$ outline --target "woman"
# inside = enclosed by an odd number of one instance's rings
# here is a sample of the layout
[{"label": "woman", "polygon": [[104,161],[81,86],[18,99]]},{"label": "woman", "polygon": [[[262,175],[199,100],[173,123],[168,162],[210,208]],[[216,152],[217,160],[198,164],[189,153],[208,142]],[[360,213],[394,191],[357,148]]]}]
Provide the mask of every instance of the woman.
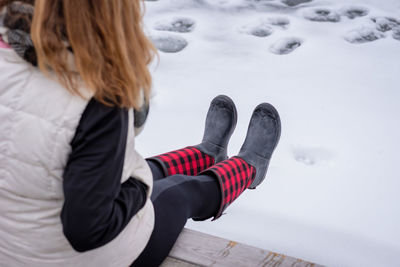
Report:
[{"label": "woman", "polygon": [[280,121],[277,111],[269,104],[261,104],[254,111],[243,146],[236,157],[228,158],[226,153],[229,139],[236,125],[236,107],[227,96],[218,96],[212,102],[207,115],[204,136],[201,143],[144,160],[134,149],[134,138],[143,126],[148,111],[151,77],[147,67],[155,54],[155,50],[142,31],[141,0],[26,0],[20,1],[0,0],[1,20],[0,37],[0,262],[6,266],[158,266],[168,254],[188,219],[201,220],[220,217],[223,211],[247,188],[254,188],[263,182],[271,156],[280,136]]}]

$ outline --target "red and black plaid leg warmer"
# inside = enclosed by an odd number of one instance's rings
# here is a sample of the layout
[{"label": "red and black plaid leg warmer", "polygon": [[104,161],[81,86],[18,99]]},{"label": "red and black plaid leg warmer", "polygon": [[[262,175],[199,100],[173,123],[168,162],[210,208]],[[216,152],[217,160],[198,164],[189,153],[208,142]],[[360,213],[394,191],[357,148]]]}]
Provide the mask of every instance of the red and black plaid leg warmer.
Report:
[{"label": "red and black plaid leg warmer", "polygon": [[252,166],[239,157],[233,157],[229,159],[218,163],[207,170],[205,172],[211,171],[217,176],[221,187],[222,200],[220,208],[218,212],[215,216],[213,220],[214,220],[220,217],[225,209],[247,188],[248,188],[254,179],[256,175],[256,169]]},{"label": "red and black plaid leg warmer", "polygon": [[194,147],[190,146],[178,150],[159,155],[148,159],[149,160],[154,160],[161,164],[162,167],[166,176],[170,176],[176,174],[180,174],[194,176],[212,166],[215,162],[214,158],[206,154]]}]

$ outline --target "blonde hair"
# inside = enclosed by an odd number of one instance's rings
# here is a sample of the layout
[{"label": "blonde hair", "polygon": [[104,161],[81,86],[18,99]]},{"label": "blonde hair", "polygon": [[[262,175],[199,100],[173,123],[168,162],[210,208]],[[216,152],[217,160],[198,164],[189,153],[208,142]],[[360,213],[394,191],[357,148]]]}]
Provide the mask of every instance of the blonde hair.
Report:
[{"label": "blonde hair", "polygon": [[[152,81],[148,65],[156,54],[156,50],[144,33],[142,28],[143,6],[142,0],[35,0],[35,6],[31,30],[31,35],[37,55],[39,68],[46,73],[50,69],[55,72],[61,83],[70,91],[80,95],[77,81],[79,76],[93,92],[95,98],[104,104],[128,108],[132,107],[139,108],[143,95],[148,102]],[[68,61],[69,49],[72,49],[75,69]]]}]

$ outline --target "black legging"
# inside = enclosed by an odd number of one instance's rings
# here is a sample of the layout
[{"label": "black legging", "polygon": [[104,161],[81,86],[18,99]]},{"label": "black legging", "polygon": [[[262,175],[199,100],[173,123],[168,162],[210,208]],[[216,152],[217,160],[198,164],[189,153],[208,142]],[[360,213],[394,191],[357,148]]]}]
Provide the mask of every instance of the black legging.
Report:
[{"label": "black legging", "polygon": [[156,163],[152,161],[147,161],[153,174],[154,184],[151,199],[153,203],[155,214],[155,223],[153,231],[149,241],[144,250],[131,266],[139,266],[144,267],[159,266],[168,255],[176,241],[184,226],[188,218],[205,217],[210,217],[215,214],[218,210],[221,199],[219,185],[216,177],[206,175],[190,176],[177,174],[172,176],[165,177],[160,166]]}]

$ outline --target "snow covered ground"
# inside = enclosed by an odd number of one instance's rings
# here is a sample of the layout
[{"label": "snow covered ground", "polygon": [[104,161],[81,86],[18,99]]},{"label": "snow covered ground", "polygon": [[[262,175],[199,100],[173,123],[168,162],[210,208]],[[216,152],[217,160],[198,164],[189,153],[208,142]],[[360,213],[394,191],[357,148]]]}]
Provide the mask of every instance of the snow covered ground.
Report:
[{"label": "snow covered ground", "polygon": [[227,214],[214,222],[188,222],[187,227],[329,266],[400,266],[400,140],[400,0],[159,0],[146,2],[145,22],[147,30],[160,50],[160,63],[153,67],[154,91],[150,116],[145,129],[137,141],[138,150],[146,157],[200,142],[206,113],[211,99],[218,94],[228,94],[236,103],[239,116],[237,128],[230,142],[229,153],[235,155],[243,142],[251,112],[258,103],[270,101],[280,112],[283,126],[281,140],[270,166],[266,180],[255,190],[246,192],[226,210]]}]

